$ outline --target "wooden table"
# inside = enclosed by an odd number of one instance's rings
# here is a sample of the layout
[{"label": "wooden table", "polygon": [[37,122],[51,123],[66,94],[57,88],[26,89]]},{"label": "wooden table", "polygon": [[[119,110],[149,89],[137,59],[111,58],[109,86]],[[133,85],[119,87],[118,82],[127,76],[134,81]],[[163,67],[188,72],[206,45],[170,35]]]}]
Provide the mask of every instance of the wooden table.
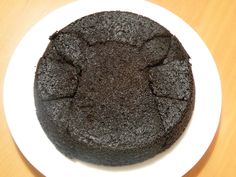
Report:
[{"label": "wooden table", "polygon": [[[170,10],[182,18],[195,29],[206,43],[213,55],[221,76],[223,95],[223,103],[220,126],[214,139],[211,145],[206,153],[198,163],[185,176],[187,177],[204,176],[222,176],[231,177],[236,176],[236,86],[236,1],[234,0],[182,0],[172,0],[168,1],[164,0],[154,0],[152,1]],[[30,27],[35,24],[38,20],[49,13],[50,11],[70,2],[72,0],[59,0],[55,1],[45,0],[1,0],[0,3],[0,99],[1,97],[0,106],[0,176],[9,177],[23,177],[34,176],[39,177],[43,176],[25,159],[15,144],[11,136],[5,120],[2,99],[3,81],[8,62],[17,44]]]}]

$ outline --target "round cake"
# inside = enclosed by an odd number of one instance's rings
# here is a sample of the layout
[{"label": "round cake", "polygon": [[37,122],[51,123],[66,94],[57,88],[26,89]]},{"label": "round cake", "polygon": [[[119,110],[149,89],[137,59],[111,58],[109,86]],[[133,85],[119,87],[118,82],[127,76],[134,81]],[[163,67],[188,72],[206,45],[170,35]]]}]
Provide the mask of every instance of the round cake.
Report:
[{"label": "round cake", "polygon": [[177,38],[161,25],[148,18],[129,12],[109,11],[92,14],[79,19],[53,34],[45,52],[38,62],[34,84],[34,93],[37,115],[41,125],[50,140],[61,153],[72,159],[77,159],[101,165],[118,166],[137,163],[152,157],[170,147],[180,136],[186,127],[191,117],[194,105],[194,82],[188,55]]}]

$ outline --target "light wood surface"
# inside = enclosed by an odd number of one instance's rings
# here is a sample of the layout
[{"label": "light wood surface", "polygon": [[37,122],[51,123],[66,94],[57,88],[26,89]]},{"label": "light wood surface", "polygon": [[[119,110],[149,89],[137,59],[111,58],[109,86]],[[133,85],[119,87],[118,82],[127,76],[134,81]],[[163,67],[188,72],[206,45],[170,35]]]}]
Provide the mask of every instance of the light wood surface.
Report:
[{"label": "light wood surface", "polygon": [[[152,1],[172,11],[183,19],[195,29],[205,42],[214,56],[221,78],[223,94],[223,102],[220,126],[214,139],[211,145],[206,153],[198,163],[184,176],[189,177],[202,177],[209,176],[222,177],[220,176],[232,177],[236,177],[236,0],[177,0],[154,0]],[[11,56],[17,44],[30,27],[36,23],[40,19],[54,9],[70,2],[72,0],[59,0],[55,1],[49,0],[1,0],[0,3],[0,176],[7,177],[39,177],[43,176],[33,167],[27,161],[20,152],[14,143],[7,126],[4,114],[2,99],[3,82],[6,69]]]}]

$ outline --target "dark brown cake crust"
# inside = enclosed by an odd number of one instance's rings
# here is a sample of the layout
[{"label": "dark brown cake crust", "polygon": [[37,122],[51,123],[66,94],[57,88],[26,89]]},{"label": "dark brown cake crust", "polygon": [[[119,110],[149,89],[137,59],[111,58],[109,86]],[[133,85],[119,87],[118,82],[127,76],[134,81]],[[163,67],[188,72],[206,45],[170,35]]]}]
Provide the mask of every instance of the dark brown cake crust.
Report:
[{"label": "dark brown cake crust", "polygon": [[103,12],[90,15],[77,20],[51,36],[49,44],[37,67],[34,86],[35,100],[38,118],[47,136],[62,153],[73,159],[79,159],[93,163],[114,166],[131,164],[143,161],[166,149],[175,142],[182,133],[187,125],[191,116],[194,104],[194,83],[188,55],[176,37],[159,24],[143,16],[127,12],[115,11],[111,12]]}]

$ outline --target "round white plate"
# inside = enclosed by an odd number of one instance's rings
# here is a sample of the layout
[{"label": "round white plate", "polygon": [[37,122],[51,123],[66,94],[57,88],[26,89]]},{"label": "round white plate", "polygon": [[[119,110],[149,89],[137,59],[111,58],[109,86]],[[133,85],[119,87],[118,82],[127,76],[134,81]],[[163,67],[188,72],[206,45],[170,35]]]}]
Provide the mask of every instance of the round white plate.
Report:
[{"label": "round white plate", "polygon": [[[53,12],[44,18],[33,27],[24,37],[17,47],[11,59],[6,75],[4,87],[4,105],[6,117],[11,133],[18,147],[31,164],[42,173],[47,176],[63,177],[67,176],[72,177],[77,176],[84,177],[99,176],[106,177],[133,177],[131,176],[139,177],[148,176],[152,177],[161,176],[180,176],[184,174],[193,167],[206,151],[212,140],[217,129],[220,117],[221,107],[221,87],[218,72],[212,56],[204,43],[194,30],[183,21],[172,13],[159,6],[143,1],[113,1],[105,0],[99,1],[85,0],[81,0],[65,6]],[[45,135],[37,119],[34,105],[33,86],[34,76],[38,60],[43,53],[49,41],[48,38],[51,34],[77,19],[83,16],[96,12],[106,10],[116,10],[129,11],[149,17],[165,27],[180,40],[192,59],[191,59],[196,88],[196,96],[194,113],[190,122],[186,130],[179,140],[169,149],[151,159],[139,164],[122,167],[104,167],[88,164],[80,161],[74,162],[59,153]]]}]

